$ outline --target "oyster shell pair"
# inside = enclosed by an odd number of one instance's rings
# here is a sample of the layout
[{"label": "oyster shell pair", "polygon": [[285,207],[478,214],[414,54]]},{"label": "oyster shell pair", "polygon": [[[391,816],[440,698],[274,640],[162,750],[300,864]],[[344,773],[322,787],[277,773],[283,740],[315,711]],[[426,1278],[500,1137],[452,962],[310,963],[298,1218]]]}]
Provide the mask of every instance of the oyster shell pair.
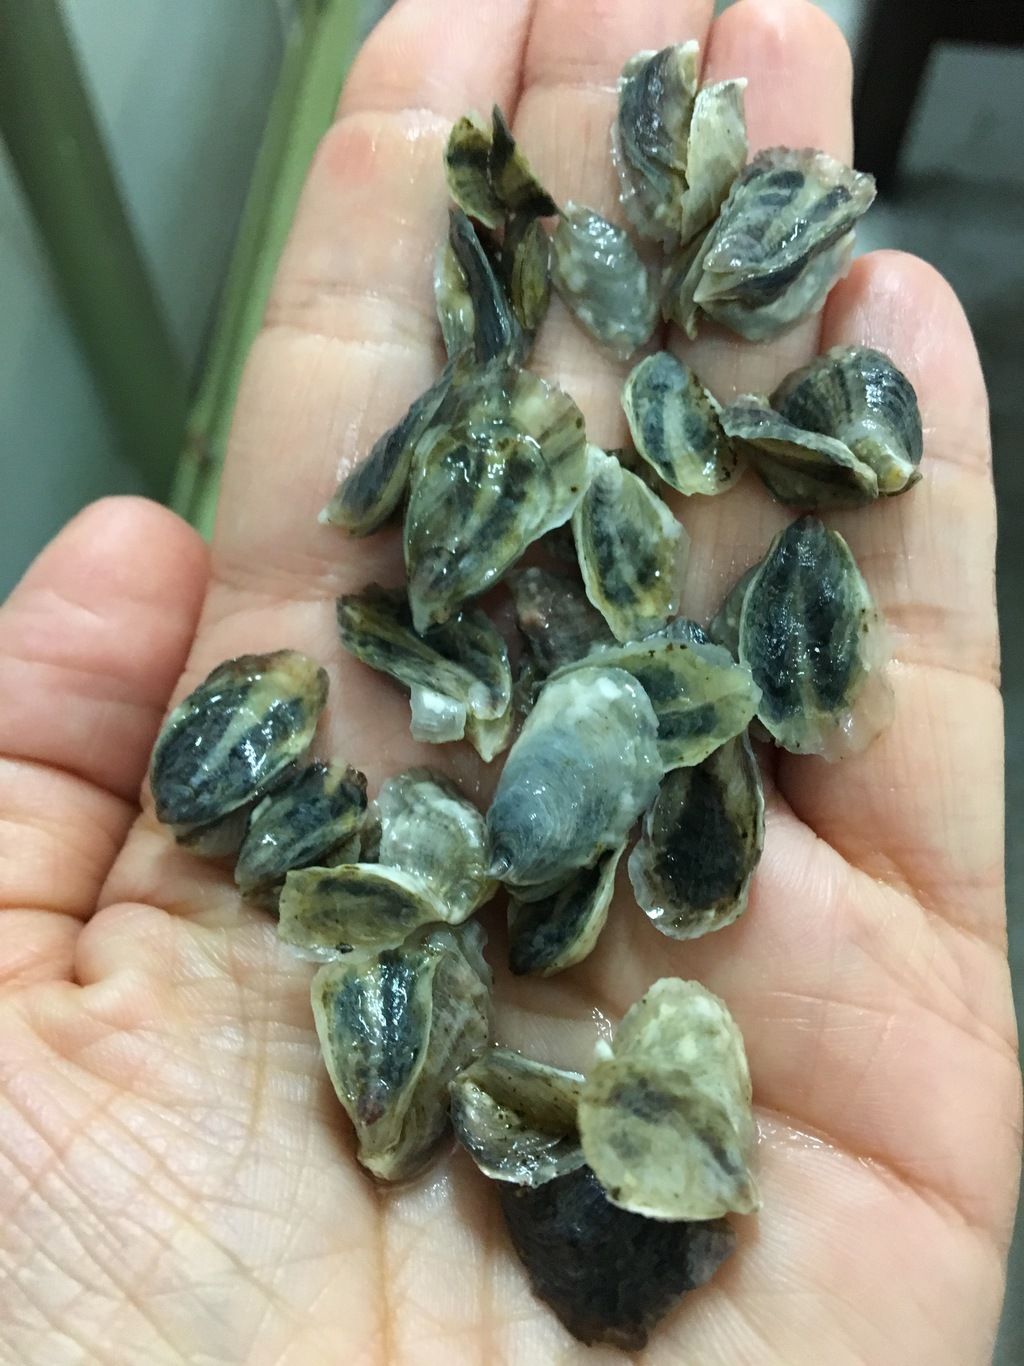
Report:
[{"label": "oyster shell pair", "polygon": [[516,1250],[526,1267],[536,1293],[548,1302],[573,1334],[585,1342],[604,1341],[634,1351],[644,1346],[650,1328],[689,1290],[707,1281],[735,1245],[725,1213],[754,1211],[760,1202],[750,1169],[754,1140],[750,1082],[742,1040],[724,1004],[696,983],[663,978],[623,1018],[612,1045],[602,1045],[587,1077],[539,1064],[506,1049],[493,1048],[455,1078],[451,1086],[454,1132],[484,1174],[502,1184],[502,1209]]}]

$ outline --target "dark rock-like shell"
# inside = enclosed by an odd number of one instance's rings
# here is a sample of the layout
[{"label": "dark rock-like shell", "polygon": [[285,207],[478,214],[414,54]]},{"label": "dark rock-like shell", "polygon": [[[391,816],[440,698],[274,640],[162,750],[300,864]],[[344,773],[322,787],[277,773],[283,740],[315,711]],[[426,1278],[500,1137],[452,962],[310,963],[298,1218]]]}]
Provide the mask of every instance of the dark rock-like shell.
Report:
[{"label": "dark rock-like shell", "polygon": [[797,753],[814,753],[833,760],[865,748],[892,719],[893,695],[883,673],[887,654],[882,622],[846,542],[811,516],[796,521],[775,539],[766,557],[757,568],[744,596],[739,631],[739,657],[749,668],[762,692],[757,714],[778,745]]},{"label": "dark rock-like shell", "polygon": [[510,894],[508,911],[509,967],[517,975],[531,974],[546,977],[571,967],[584,960],[593,949],[604,926],[614,890],[616,873],[624,845],[603,855],[592,867],[583,869],[552,895],[528,901],[519,900]]},{"label": "dark rock-like shell", "polygon": [[592,210],[569,203],[562,213],[552,239],[553,254],[552,273],[558,293],[585,329],[597,340],[612,350],[620,359],[626,359],[652,336],[657,321],[658,305],[657,293],[646,267],[627,233]]},{"label": "dark rock-like shell", "polygon": [[455,928],[432,928],[411,937],[399,947],[373,956],[355,955],[324,965],[313,979],[311,994],[314,1018],[323,1054],[333,1085],[357,1132],[359,1161],[382,1180],[400,1180],[415,1174],[433,1154],[447,1127],[449,1082],[486,1048],[490,1032],[490,975],[481,953],[482,933],[475,924]]},{"label": "dark rock-like shell", "polygon": [[317,762],[298,770],[293,777],[265,798],[254,810],[235,866],[235,880],[244,896],[276,886],[290,870],[322,862],[360,830],[366,807],[366,776],[351,767]]},{"label": "dark rock-like shell", "polygon": [[639,905],[661,932],[675,939],[692,939],[732,923],[745,911],[750,881],[762,851],[764,838],[764,801],[758,762],[745,735],[725,743],[698,766],[676,769],[665,776],[655,803],[645,817],[643,834],[628,861],[630,879]]},{"label": "dark rock-like shell", "polygon": [[699,1222],[664,1222],[629,1213],[612,1205],[592,1171],[586,1165],[535,1188],[505,1185],[501,1189],[502,1208],[513,1245],[527,1271],[535,1294],[550,1306],[570,1333],[584,1343],[605,1343],[631,1352],[644,1348],[650,1331],[678,1302],[686,1292],[706,1283],[735,1248],[735,1236],[725,1219]]},{"label": "dark rock-like shell", "polygon": [[589,601],[583,588],[574,580],[538,567],[531,567],[510,578],[513,594],[517,625],[528,640],[532,658],[541,677],[568,663],[581,659],[594,645],[614,643],[614,638],[604,619]]},{"label": "dark rock-like shell", "polygon": [[177,826],[202,826],[217,821],[263,794],[308,748],[327,697],[328,676],[314,661],[295,651],[283,650],[268,654],[242,656],[219,665],[168,717],[158,738],[151,763],[150,780],[158,821]]},{"label": "dark rock-like shell", "polygon": [[537,1062],[507,1048],[491,1048],[455,1078],[450,1087],[454,1133],[484,1174],[497,1181],[534,1187],[583,1165],[576,1124],[576,1113],[582,1076]]}]

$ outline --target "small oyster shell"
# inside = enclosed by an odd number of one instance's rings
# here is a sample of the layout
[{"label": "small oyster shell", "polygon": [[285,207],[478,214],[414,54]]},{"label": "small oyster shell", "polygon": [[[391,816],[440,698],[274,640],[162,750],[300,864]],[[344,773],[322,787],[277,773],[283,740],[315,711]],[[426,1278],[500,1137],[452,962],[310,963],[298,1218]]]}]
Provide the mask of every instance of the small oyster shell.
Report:
[{"label": "small oyster shell", "polygon": [[856,457],[842,441],[797,427],[756,396],[744,395],[721,411],[722,426],[727,435],[746,455],[772,494],[781,501],[796,507],[855,506],[869,502],[878,497],[878,485],[874,470]]},{"label": "small oyster shell", "polygon": [[[458,208],[450,212],[449,243],[455,260],[463,273],[473,324],[472,336],[476,361],[481,364],[501,356],[520,358],[525,355],[527,344],[494,265],[479,235],[467,216]],[[457,279],[450,265],[444,269],[444,283],[451,292],[451,298],[445,297],[449,311],[458,296]],[[462,325],[467,315],[463,299],[458,308],[458,322],[452,317],[448,327],[454,343],[458,342]],[[440,317],[442,302],[439,297],[438,308]]]},{"label": "small oyster shell", "polygon": [[793,752],[819,754],[830,761],[865,748],[892,719],[894,697],[883,672],[887,656],[883,624],[845,540],[812,517],[803,517],[777,536],[746,590],[740,619],[739,654],[762,691],[757,715],[779,745]]},{"label": "small oyster shell", "polygon": [[490,763],[499,754],[505,751],[511,742],[515,724],[514,700],[500,717],[488,720],[472,717],[467,718],[466,738],[486,764]]},{"label": "small oyster shell", "polygon": [[175,708],[165,722],[153,751],[150,780],[158,821],[177,826],[208,826],[258,797],[308,749],[327,697],[328,683],[326,672],[306,656],[289,649],[266,654],[241,656],[218,665],[197,688]]},{"label": "small oyster shell", "polygon": [[616,871],[625,846],[621,845],[601,857],[593,867],[582,869],[554,894],[542,899],[519,900],[510,894],[508,909],[509,965],[514,975],[533,974],[547,978],[584,960],[593,949],[604,926],[614,890]]},{"label": "small oyster shell", "polygon": [[614,667],[580,667],[545,685],[505,763],[487,819],[492,851],[492,873],[513,885],[527,886],[550,882],[591,864],[603,851],[617,847],[654,796],[663,771],[656,742],[657,720],[645,693],[632,676]]},{"label": "small oyster shell", "polygon": [[702,1222],[664,1222],[629,1213],[611,1204],[592,1170],[585,1166],[536,1187],[502,1185],[500,1202],[512,1242],[528,1273],[534,1293],[549,1305],[570,1333],[586,1344],[602,1342],[629,1352],[644,1348],[649,1333],[686,1292],[706,1283],[735,1248],[735,1234],[724,1219]]},{"label": "small oyster shell", "polygon": [[378,856],[380,863],[423,880],[438,909],[437,918],[450,923],[459,923],[491,897],[497,886],[487,871],[489,856],[484,820],[479,810],[444,776],[425,768],[414,768],[386,780],[373,804],[380,823],[381,835]]},{"label": "small oyster shell", "polygon": [[465,733],[467,721],[467,709],[464,703],[429,688],[415,685],[410,690],[411,723],[410,728],[413,738],[424,743],[447,743],[462,739]]},{"label": "small oyster shell", "polygon": [[509,1049],[492,1047],[455,1078],[450,1087],[452,1118],[454,1133],[484,1174],[497,1181],[534,1187],[583,1165],[576,1127],[576,1113],[582,1076],[533,1061]]},{"label": "small oyster shell", "polygon": [[510,578],[518,627],[528,640],[532,658],[540,674],[544,676],[563,665],[582,658],[594,645],[614,642],[614,638],[603,617],[591,604],[583,588],[573,580],[538,567],[531,567]]},{"label": "small oyster shell", "polygon": [[711,640],[726,649],[735,658],[739,656],[739,628],[743,602],[747,589],[757,570],[758,564],[747,569],[732,587],[710,623],[709,632]]},{"label": "small oyster shell", "polygon": [[490,1032],[490,975],[481,955],[482,933],[477,925],[465,925],[455,930],[443,927],[420,932],[398,947],[373,956],[357,955],[324,965],[313,979],[311,994],[314,1019],[326,1065],[338,1097],[351,1119],[358,1137],[358,1160],[379,1178],[394,1181],[414,1175],[430,1158],[448,1126],[448,1085],[487,1045]]},{"label": "small oyster shell", "polygon": [[637,53],[624,66],[619,84],[619,103],[614,146],[615,159],[619,170],[623,205],[638,232],[669,247],[677,242],[680,228],[680,209],[686,187],[690,126],[699,75],[699,48],[694,40],[681,45]]},{"label": "small oyster shell", "polygon": [[205,858],[218,859],[234,856],[244,840],[254,803],[250,802],[220,819],[204,825],[179,825],[172,827],[176,842],[191,853]]},{"label": "small oyster shell", "polygon": [[490,180],[498,200],[509,213],[523,214],[532,217],[548,217],[558,213],[558,206],[537,179],[516,143],[500,108],[495,104],[492,113],[492,132],[489,171]]},{"label": "small oyster shell", "polygon": [[719,406],[691,370],[670,353],[663,351],[644,358],[627,377],[622,394],[622,403],[638,453],[670,486],[686,494],[718,494],[732,487],[743,470],[737,453],[722,429]]},{"label": "small oyster shell", "polygon": [[[701,642],[692,632],[692,624],[687,623],[684,631],[675,626],[641,641],[593,649],[583,662],[583,666],[626,670],[640,683],[654,710],[658,723],[658,750],[665,769],[699,764],[721,745],[746,729],[757,708],[761,693],[746,665],[738,664],[722,647]],[[581,665],[568,665],[553,676],[556,681],[569,676]]]},{"label": "small oyster shell", "polygon": [[915,392],[909,380],[884,353],[865,347],[839,345],[786,378],[772,396],[772,404],[784,418],[799,428],[844,442],[856,459],[869,466],[877,477],[879,495],[889,496],[905,491],[921,478],[919,467],[923,448],[922,422]]},{"label": "small oyster shell", "polygon": [[658,301],[649,273],[627,233],[590,209],[568,203],[552,237],[553,256],[552,271],[554,283],[563,300],[586,330],[620,359],[626,359],[652,336],[657,321]]},{"label": "small oyster shell", "polygon": [[697,234],[697,235],[673,256],[662,272],[660,305],[663,319],[667,322],[674,322],[683,329],[688,337],[694,339],[697,335],[700,310],[694,296],[701,281],[704,258],[713,244],[715,224]]},{"label": "small oyster shell", "polygon": [[509,220],[501,250],[501,269],[504,286],[514,314],[525,334],[531,337],[537,332],[548,310],[551,291],[551,249],[549,236],[537,219],[526,214],[516,214]]},{"label": "small oyster shell", "polygon": [[734,182],[746,163],[748,144],[742,96],[748,82],[743,78],[723,81],[704,86],[696,93],[690,122],[686,174],[686,190],[682,200],[680,241],[687,244],[714,221]]},{"label": "small oyster shell", "polygon": [[342,528],[353,536],[366,536],[384,524],[396,509],[404,494],[408,480],[414,446],[433,421],[449,394],[456,376],[457,364],[452,360],[433,384],[411,404],[405,415],[375,442],[370,452],[339,484],[333,496],[320,515],[321,522]]},{"label": "small oyster shell", "polygon": [[504,208],[492,185],[490,173],[491,133],[476,113],[469,113],[456,121],[451,130],[444,154],[445,171],[449,192],[458,206],[468,214],[491,228],[498,227],[504,216]]},{"label": "small oyster shell", "polygon": [[512,375],[503,412],[497,399],[489,410],[435,433],[418,449],[405,524],[405,556],[414,624],[420,631],[451,616],[464,601],[480,594],[497,582],[533,541],[570,518],[586,487],[589,459],[582,413],[567,394],[523,370]]},{"label": "small oyster shell", "polygon": [[724,1003],[697,983],[667,977],[656,982],[623,1018],[612,1044],[602,1046],[581,1090],[578,1118],[584,1156],[615,1206],[656,1219],[705,1220],[731,1212],[750,1213],[760,1207],[759,1194],[750,1169],[756,1134],[751,1105],[751,1086],[742,1037]]},{"label": "small oyster shell", "polygon": [[635,475],[623,469],[617,460],[593,447],[593,474],[583,498],[573,515],[572,524],[582,576],[588,597],[601,613],[618,640],[627,641],[639,639],[664,626],[678,608],[689,548],[689,537],[665,504]]},{"label": "small oyster shell", "polygon": [[750,881],[764,845],[764,801],[759,766],[746,735],[728,741],[698,766],[677,769],[666,775],[654,804],[645,817],[643,834],[628,860],[629,875],[638,903],[658,930],[674,939],[692,939],[735,922],[745,909]]},{"label": "small oyster shell", "polygon": [[820,307],[853,240],[849,237],[854,225],[871,204],[875,194],[874,179],[851,169],[821,151],[774,148],[760,152],[735,181],[702,253],[699,282],[692,297],[705,313],[753,340],[766,338]]},{"label": "small oyster shell", "polygon": [[490,720],[504,714],[511,697],[511,672],[505,643],[487,617],[480,611],[464,611],[442,627],[419,634],[413,629],[408,603],[402,590],[387,590],[372,585],[361,594],[347,595],[338,600],[337,613],[342,644],[361,661],[410,687],[425,687],[465,705],[471,714]]},{"label": "small oyster shell", "polygon": [[295,870],[288,873],[280,895],[278,937],[283,942],[315,958],[334,958],[355,948],[369,950],[398,947],[414,930],[445,920],[425,879],[379,863],[366,862]]},{"label": "small oyster shell", "polygon": [[316,762],[298,770],[290,780],[273,791],[254,810],[235,867],[235,882],[245,896],[281,883],[289,870],[322,862],[359,830],[366,807],[366,776],[349,766]]}]

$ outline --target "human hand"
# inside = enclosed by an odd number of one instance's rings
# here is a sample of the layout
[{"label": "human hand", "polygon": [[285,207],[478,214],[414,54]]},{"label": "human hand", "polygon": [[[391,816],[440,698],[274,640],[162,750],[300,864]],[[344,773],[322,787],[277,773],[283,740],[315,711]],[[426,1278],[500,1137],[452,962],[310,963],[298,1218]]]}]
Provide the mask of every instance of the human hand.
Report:
[{"label": "human hand", "polygon": [[[751,145],[813,145],[850,160],[850,59],[833,25],[804,0],[743,0],[713,24],[707,0],[402,0],[365,46],[315,162],[240,399],[210,566],[198,538],[167,511],[127,498],[89,508],[40,556],[0,617],[0,1354],[16,1363],[201,1361],[262,1364],[600,1361],[614,1354],[576,1346],[531,1291],[504,1235],[493,1189],[456,1153],[401,1190],[379,1189],[354,1162],[352,1137],[320,1064],[308,999],[310,968],[277,943],[271,918],[240,903],[228,873],[177,850],[138,794],[162,713],[225,657],[290,645],[329,667],[326,747],[379,781],[412,761],[443,762],[472,785],[473,758],[457,749],[427,752],[408,739],[406,699],[339,649],[334,596],[402,576],[400,546],[392,532],[354,543],[316,521],[342,463],[347,469],[440,368],[429,278],[448,203],[440,155],[453,118],[501,102],[532,165],[557,197],[616,210],[608,137],[620,64],[635,50],[698,37],[712,79],[745,74]],[[993,573],[995,529],[983,381],[967,323],[948,286],[923,262],[888,251],[858,260],[819,318],[758,348],[711,329],[696,343],[670,342],[722,398],[772,385],[820,349],[857,341],[888,351],[918,389],[926,435],[923,482],[907,496],[827,518],[849,541],[892,632],[897,721],[867,752],[835,765],[778,752],[768,773],[768,838],[745,917],[699,943],[672,944],[624,897],[591,958],[563,976],[539,983],[498,973],[499,1038],[551,1062],[585,1064],[594,1039],[594,1008],[615,1019],[660,975],[694,976],[725,999],[745,1034],[757,1101],[762,1214],[736,1221],[739,1252],[654,1335],[643,1360],[711,1366],[964,1366],[989,1360],[1018,1175],[1019,1083],[1004,936],[1000,709]],[[702,620],[790,517],[750,476],[725,497],[680,504],[693,547],[684,610]],[[592,345],[555,301],[531,362],[581,403],[593,439],[612,448],[627,438],[618,398],[623,369]]]}]

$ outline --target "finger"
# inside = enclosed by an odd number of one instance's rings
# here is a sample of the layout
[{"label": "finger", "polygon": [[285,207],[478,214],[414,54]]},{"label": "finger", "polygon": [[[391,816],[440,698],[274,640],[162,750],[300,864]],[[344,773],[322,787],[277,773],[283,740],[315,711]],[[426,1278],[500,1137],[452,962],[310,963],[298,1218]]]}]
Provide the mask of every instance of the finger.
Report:
[{"label": "finger", "polygon": [[[594,209],[621,225],[626,223],[619,201],[617,176],[611,160],[611,131],[617,111],[617,79],[626,60],[637,51],[697,39],[703,48],[713,8],[709,0],[605,0],[598,6],[591,0],[538,0],[524,68],[524,86],[515,121],[515,133],[537,172],[560,205],[571,200]],[[559,299],[555,298],[531,359],[531,368],[565,386],[584,412],[590,439],[608,448],[622,446],[629,438],[618,395],[629,364],[620,363],[582,331]]]},{"label": "finger", "polygon": [[[746,76],[745,105],[751,155],[768,146],[817,147],[845,161],[850,160],[852,143],[850,55],[844,38],[833,22],[808,0],[741,0],[718,18],[712,28],[703,78],[709,81]],[[706,621],[739,574],[764,553],[772,536],[794,516],[770,497],[750,471],[727,496],[680,499],[675,506],[691,537],[690,569],[683,601],[686,612]],[[770,392],[785,374],[808,361],[817,349],[820,319],[811,317],[768,344],[752,344],[719,327],[702,322],[700,337],[693,343],[672,328],[669,343],[723,402],[741,392]]]},{"label": "finger", "polygon": [[863,754],[836,766],[782,755],[777,779],[795,811],[852,861],[879,876],[911,888],[951,921],[1001,942],[1004,934],[1002,816],[1002,711],[997,685],[998,657],[994,578],[996,528],[984,380],[968,323],[952,290],[931,267],[912,257],[884,251],[860,260],[833,293],[824,316],[822,346],[864,344],[886,352],[908,375],[918,394],[925,434],[922,481],[908,494],[828,519],[849,542],[889,628],[894,660],[891,676],[896,693],[895,723]]},{"label": "finger", "polygon": [[372,32],[345,85],[338,120],[324,138],[312,164],[268,309],[266,325],[249,358],[229,450],[214,546],[214,578],[248,597],[327,597],[375,578],[401,574],[396,540],[384,534],[356,544],[316,520],[336,482],[429,383],[440,369],[439,333],[432,307],[433,256],[445,235],[448,197],[441,156],[452,120],[470,108],[512,104],[518,85],[520,58],[530,11],[529,0],[484,5],[475,0],[404,0]]},{"label": "finger", "polygon": [[133,817],[152,742],[190,645],[206,578],[206,551],[198,535],[170,513],[141,499],[123,498],[96,503],[77,517],[36,560],[0,612],[0,909],[18,914],[0,916],[0,980],[22,980],[62,968],[77,922],[95,908],[97,894]]}]

